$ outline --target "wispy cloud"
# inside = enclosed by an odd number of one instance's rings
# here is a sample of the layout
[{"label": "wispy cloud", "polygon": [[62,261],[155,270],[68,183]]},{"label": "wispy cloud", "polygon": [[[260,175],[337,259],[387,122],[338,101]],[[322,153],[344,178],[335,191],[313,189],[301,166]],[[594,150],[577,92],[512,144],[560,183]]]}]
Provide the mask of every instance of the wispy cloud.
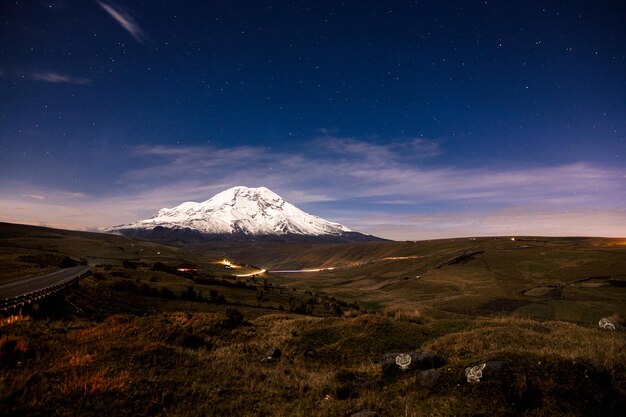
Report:
[{"label": "wispy cloud", "polygon": [[[626,169],[619,167],[609,168],[581,162],[551,166],[521,166],[507,169],[495,167],[461,167],[442,163],[442,157],[432,161],[416,153],[412,158],[407,149],[426,149],[433,155],[440,151],[436,145],[411,139],[390,141],[384,146],[375,142],[327,135],[316,139],[294,151],[274,151],[264,147],[248,146],[228,147],[143,145],[127,156],[129,168],[114,179],[116,185],[108,194],[88,195],[46,191],[33,186],[13,185],[0,190],[0,220],[32,222],[38,218],[57,224],[74,222],[84,228],[93,228],[130,222],[149,216],[162,207],[171,207],[185,201],[202,201],[227,188],[238,185],[266,186],[304,209],[333,221],[339,221],[356,230],[396,239],[419,239],[439,237],[504,234],[587,235],[624,236],[626,232],[624,205],[626,201]],[[12,197],[16,189],[23,193]]]},{"label": "wispy cloud", "polygon": [[600,167],[585,163],[578,163],[539,167],[523,167],[511,169],[463,168],[420,163],[420,159],[408,159],[404,148],[397,145],[385,147],[349,139],[339,150],[348,156],[337,159],[338,142],[315,141],[300,152],[275,152],[262,147],[236,147],[232,148],[143,146],[137,149],[137,158],[149,160],[144,167],[133,169],[124,174],[125,181],[144,185],[179,182],[183,177],[185,182],[206,182],[207,177],[218,183],[253,183],[286,190],[307,190],[308,194],[321,196],[323,201],[335,200],[368,199],[372,202],[403,205],[437,202],[457,203],[482,208],[494,204],[498,207],[522,204],[536,206],[591,206],[623,202],[626,197],[626,170]]},{"label": "wispy cloud", "polygon": [[27,198],[31,198],[37,200],[42,201],[46,199],[44,195],[38,194],[23,194],[22,196]]},{"label": "wispy cloud", "polygon": [[[353,217],[351,226],[359,230],[367,230],[370,234],[401,240],[417,240],[462,237],[489,236],[577,236],[626,237],[626,227],[623,220],[626,216],[626,209],[574,210],[565,211],[541,210],[503,209],[490,214],[464,213],[458,212],[432,215],[391,216],[382,213]],[[341,216],[336,220],[343,221]]]},{"label": "wispy cloud", "polygon": [[352,138],[328,134],[317,138],[314,143],[325,152],[331,152],[337,155],[361,160],[372,161],[386,161],[412,159],[412,160],[432,157],[442,153],[439,143],[423,138],[407,138],[389,141],[383,145],[373,142]]},{"label": "wispy cloud", "polygon": [[144,44],[148,41],[148,37],[143,30],[137,23],[131,13],[121,7],[108,2],[101,1],[97,1],[98,4],[121,26],[130,33],[137,42]]},{"label": "wispy cloud", "polygon": [[34,80],[47,82],[52,83],[64,83],[84,85],[91,83],[91,80],[87,78],[77,77],[62,74],[55,72],[47,71],[45,72],[34,72],[29,74],[30,78]]}]

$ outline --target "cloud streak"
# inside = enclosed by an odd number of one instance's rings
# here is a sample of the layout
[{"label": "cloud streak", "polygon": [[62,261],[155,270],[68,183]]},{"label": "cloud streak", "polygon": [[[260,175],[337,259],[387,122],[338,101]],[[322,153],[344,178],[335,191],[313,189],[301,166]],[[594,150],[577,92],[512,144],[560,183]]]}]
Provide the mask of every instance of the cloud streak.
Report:
[{"label": "cloud streak", "polygon": [[137,23],[134,18],[130,13],[119,6],[116,6],[110,3],[102,1],[97,1],[98,4],[123,28],[138,42],[141,44],[145,44],[149,39],[143,30]]},{"label": "cloud streak", "polygon": [[37,200],[42,201],[46,199],[44,195],[38,194],[25,194],[21,195],[24,197],[31,198]]},{"label": "cloud streak", "polygon": [[49,71],[45,72],[35,72],[30,74],[30,78],[33,80],[47,82],[55,84],[64,83],[71,84],[86,85],[91,83],[91,80],[87,78],[75,77],[58,73],[56,72]]}]

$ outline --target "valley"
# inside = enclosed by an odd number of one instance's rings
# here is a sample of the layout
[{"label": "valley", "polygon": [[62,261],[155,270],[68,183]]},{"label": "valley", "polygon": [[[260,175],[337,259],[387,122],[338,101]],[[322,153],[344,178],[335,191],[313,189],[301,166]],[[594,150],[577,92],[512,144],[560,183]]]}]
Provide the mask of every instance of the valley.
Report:
[{"label": "valley", "polygon": [[[323,290],[337,296],[358,300],[369,308],[381,309],[388,307],[410,308],[419,302],[420,308],[438,316],[510,313],[515,313],[541,319],[565,320],[593,324],[602,316],[624,311],[625,290],[620,284],[626,280],[626,247],[620,239],[518,237],[515,241],[504,237],[461,239],[415,242],[373,242],[360,244],[324,245],[303,245],[296,254],[292,246],[276,244],[242,246],[228,245],[220,246],[218,251],[202,244],[193,247],[208,254],[228,252],[235,258],[262,265],[270,271],[273,281],[281,285],[292,285],[313,290]],[[294,267],[314,271],[299,273],[290,272],[280,273],[282,269]],[[584,280],[598,275],[605,278],[591,282]],[[539,288],[549,288],[543,292]]]}]

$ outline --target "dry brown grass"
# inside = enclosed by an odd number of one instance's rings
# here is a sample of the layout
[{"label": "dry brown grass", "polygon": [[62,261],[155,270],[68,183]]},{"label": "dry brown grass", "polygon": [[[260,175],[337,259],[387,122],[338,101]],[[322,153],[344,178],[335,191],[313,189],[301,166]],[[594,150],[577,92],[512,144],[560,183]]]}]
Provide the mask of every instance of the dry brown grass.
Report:
[{"label": "dry brown grass", "polygon": [[362,311],[354,309],[350,309],[345,311],[344,310],[343,316],[344,318],[348,318],[349,319],[354,318],[362,314],[363,314]]},{"label": "dry brown grass", "polygon": [[0,337],[0,363],[4,363],[9,365],[18,364],[25,358],[32,353],[29,341],[25,338],[21,336],[5,335]]},{"label": "dry brown grass", "polygon": [[89,363],[93,361],[93,359],[94,355],[88,353],[76,352],[69,355],[69,360],[68,358],[67,362],[71,366],[75,367],[80,366],[82,366]]},{"label": "dry brown grass", "polygon": [[88,372],[82,373],[75,370],[66,377],[60,385],[60,389],[64,396],[77,396],[90,395],[114,392],[123,392],[130,382],[128,371],[121,371],[117,375],[106,369],[103,369],[92,372]]},{"label": "dry brown grass", "polygon": [[395,307],[387,307],[382,312],[383,316],[390,318],[397,321],[402,321],[416,324],[420,324],[425,322],[426,318],[424,314],[418,309],[403,309]]},{"label": "dry brown grass", "polygon": [[30,320],[30,316],[26,315],[23,315],[21,309],[18,314],[11,315],[6,317],[0,317],[0,328],[23,320]]},{"label": "dry brown grass", "polygon": [[611,315],[607,318],[610,320],[614,323],[619,326],[626,327],[626,316],[623,316],[625,315],[618,313],[616,313]]},{"label": "dry brown grass", "polygon": [[446,335],[426,343],[423,348],[438,351],[451,358],[452,361],[462,361],[464,357],[484,358],[495,357],[503,353],[531,354],[547,357],[557,357],[569,360],[584,360],[595,361],[608,368],[626,363],[626,338],[622,332],[604,331],[598,328],[582,327],[576,324],[558,321],[538,322],[530,319],[511,317],[503,317],[490,320],[486,326]]},{"label": "dry brown grass", "polygon": [[[23,338],[35,355],[20,369],[5,365],[0,373],[0,385],[3,389],[0,414],[42,414],[53,407],[62,415],[71,415],[77,402],[86,414],[249,416],[344,416],[363,409],[376,410],[384,415],[415,416],[478,414],[501,415],[514,412],[500,387],[487,388],[495,405],[488,407],[481,402],[479,389],[463,383],[463,370],[465,366],[503,354],[560,361],[599,360],[607,367],[618,369],[624,359],[624,335],[558,322],[543,323],[521,318],[501,318],[472,321],[431,321],[417,327],[398,318],[364,314],[351,318],[319,318],[285,314],[265,314],[233,326],[225,312],[212,313],[167,313],[144,317],[113,316],[99,323],[83,320],[66,322],[22,321],[6,327],[12,334],[4,338]],[[394,348],[439,351],[449,362],[443,369],[441,386],[432,391],[418,387],[413,376],[383,383],[379,362],[380,354]],[[278,362],[260,362],[265,351],[278,347],[284,355]],[[539,414],[555,410],[549,401],[553,394],[548,393]],[[306,348],[312,342],[315,352],[309,355]]]}]

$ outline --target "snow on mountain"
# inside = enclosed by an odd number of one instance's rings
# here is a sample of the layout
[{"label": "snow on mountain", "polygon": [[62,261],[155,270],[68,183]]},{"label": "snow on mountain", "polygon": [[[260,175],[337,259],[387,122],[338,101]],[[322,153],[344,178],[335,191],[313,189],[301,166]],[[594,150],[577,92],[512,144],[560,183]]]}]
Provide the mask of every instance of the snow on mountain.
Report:
[{"label": "snow on mountain", "polygon": [[122,232],[132,230],[151,230],[158,226],[173,229],[189,228],[203,233],[212,234],[275,235],[285,235],[289,234],[319,236],[326,235],[341,235],[345,233],[353,233],[350,229],[340,224],[331,222],[302,211],[265,187],[253,188],[238,186],[224,191],[203,202],[186,202],[173,208],[162,208],[153,217],[130,224],[111,227],[107,232]]}]

